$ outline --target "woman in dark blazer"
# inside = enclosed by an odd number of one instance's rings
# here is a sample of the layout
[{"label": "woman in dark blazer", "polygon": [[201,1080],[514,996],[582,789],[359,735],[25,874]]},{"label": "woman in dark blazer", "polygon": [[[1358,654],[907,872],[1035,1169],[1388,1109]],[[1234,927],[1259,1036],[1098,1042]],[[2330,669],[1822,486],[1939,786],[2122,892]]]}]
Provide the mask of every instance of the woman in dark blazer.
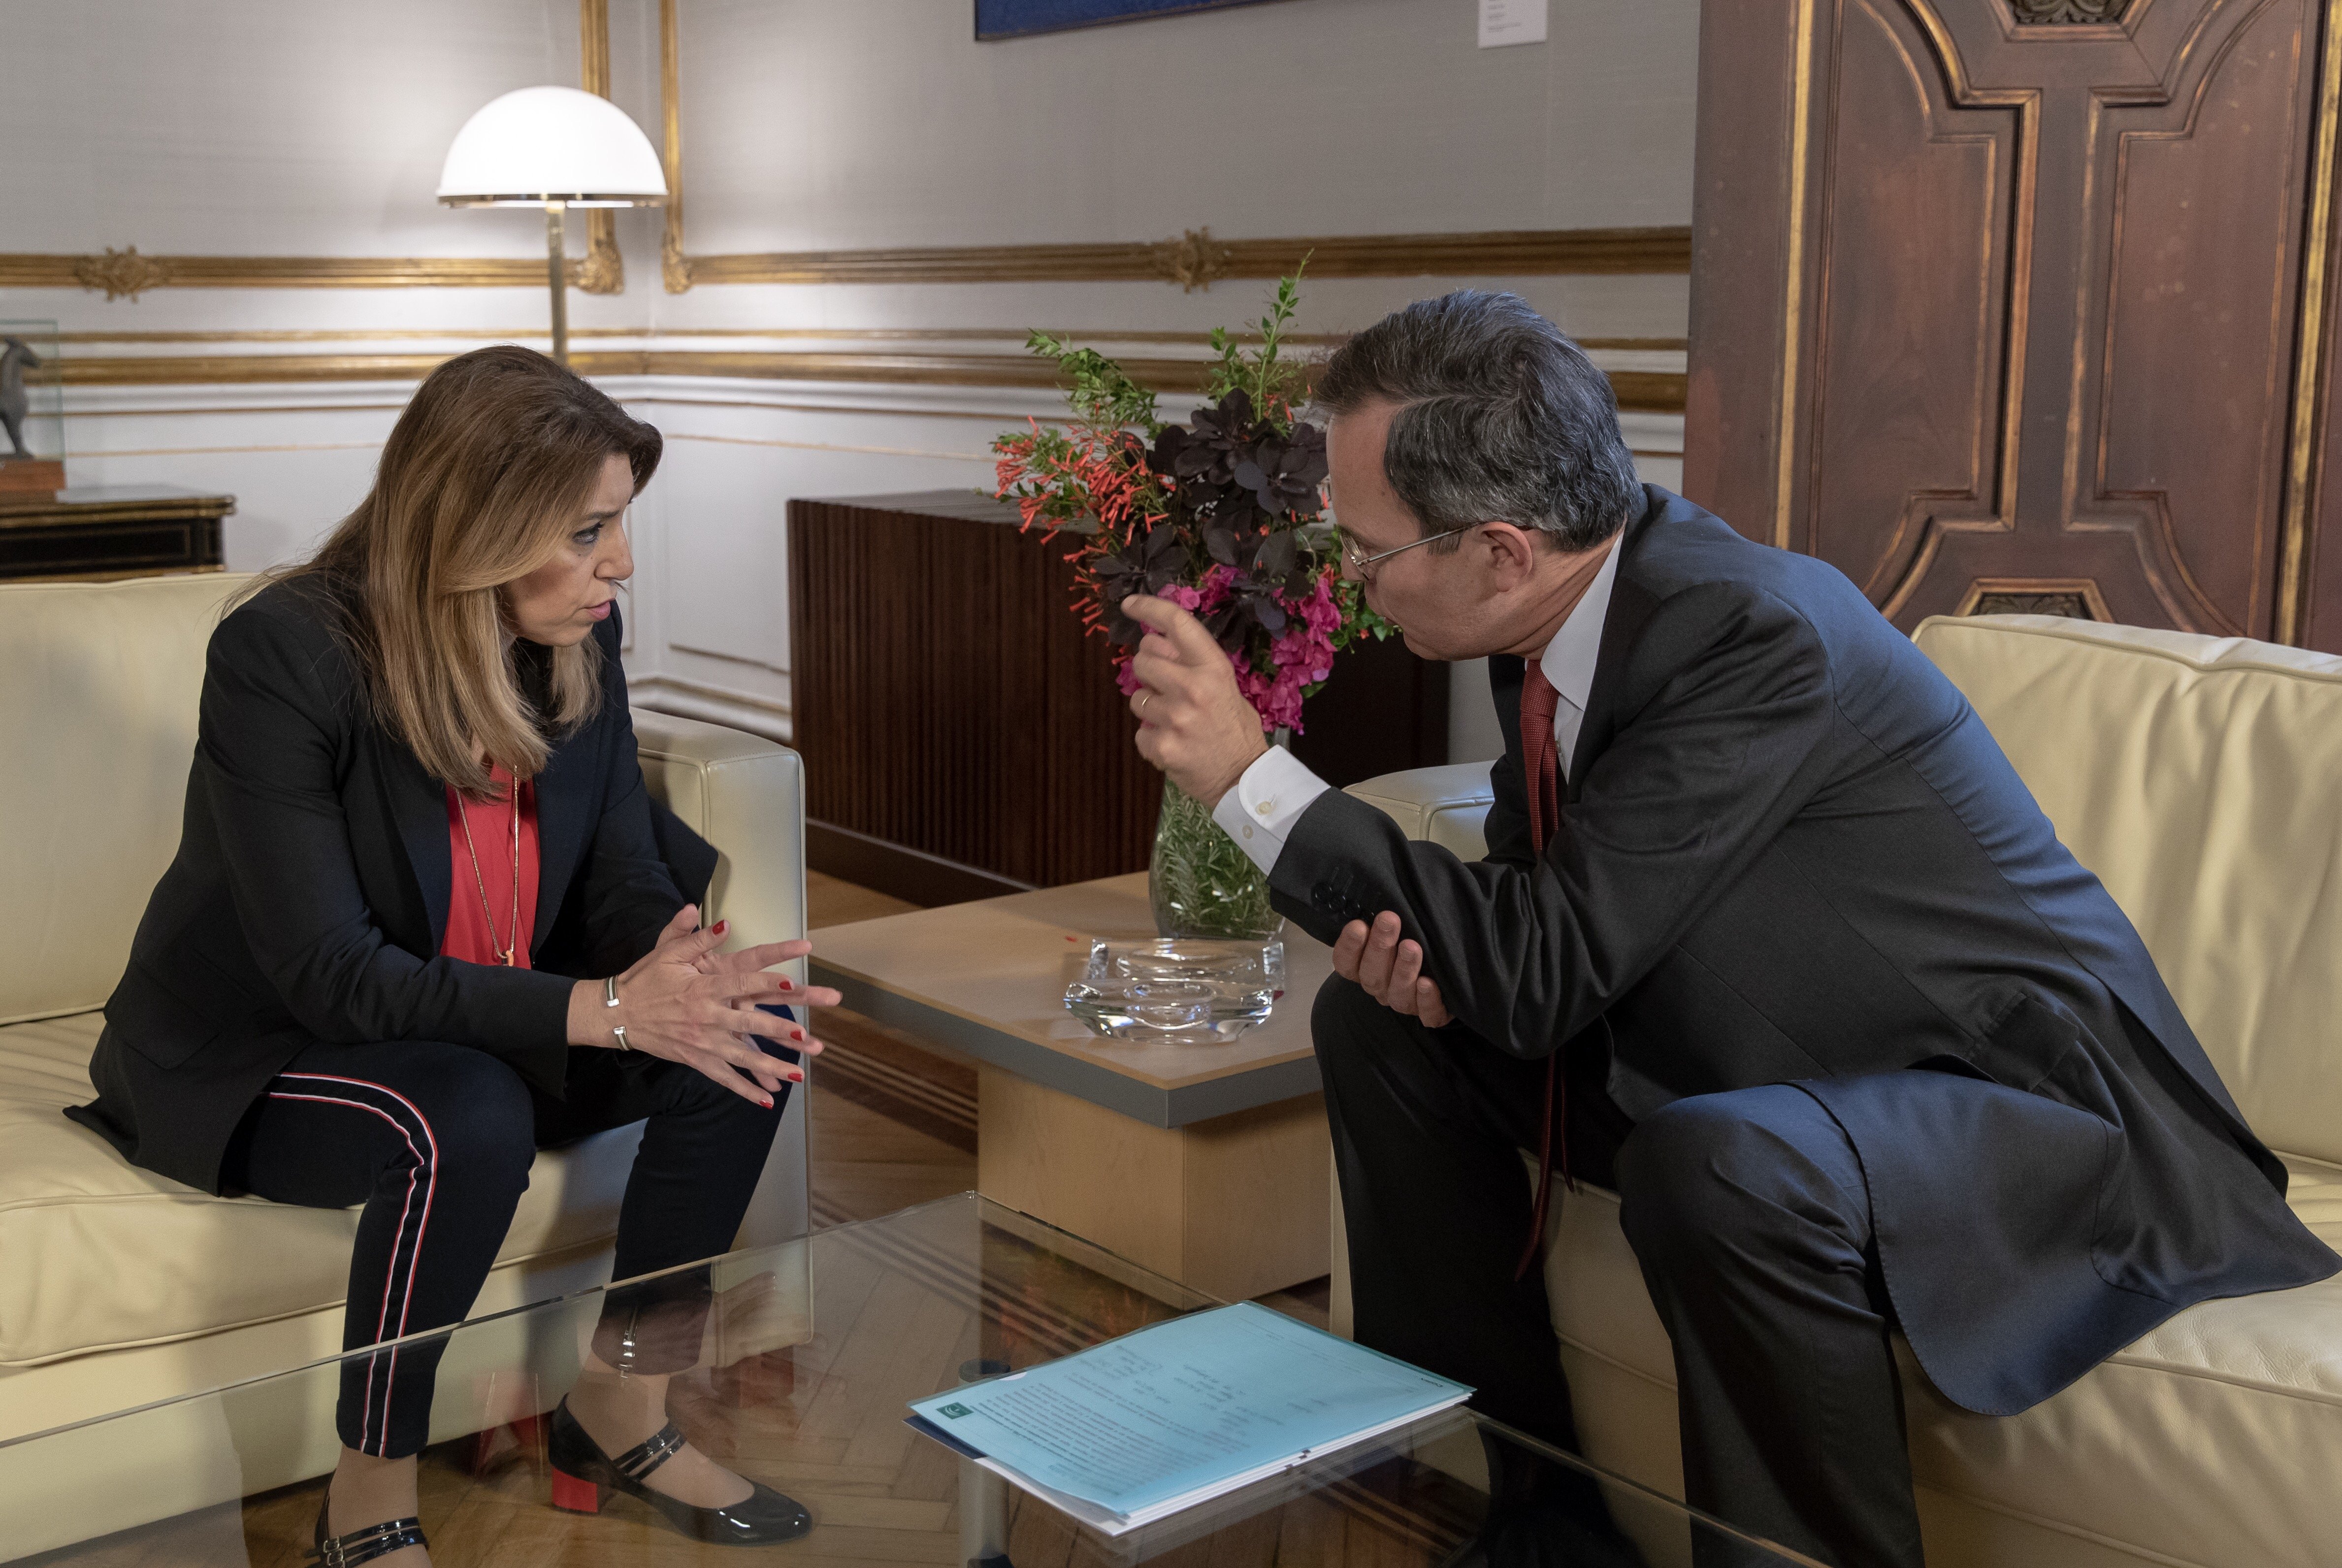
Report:
[{"label": "woman in dark blazer", "polygon": [[[461,1321],[495,1258],[537,1148],[646,1120],[621,1212],[614,1274],[622,1280],[724,1253],[736,1233],[811,1038],[755,1009],[836,1001],[765,971],[808,951],[801,941],[717,953],[727,930],[696,919],[715,853],[647,797],[628,715],[614,591],[632,572],[624,514],[659,461],[660,435],[549,358],[500,346],[450,360],[425,381],[385,443],[373,491],[307,564],[278,574],[225,619],[211,639],[180,848],[149,902],[91,1064],[97,1101],[70,1113],[143,1166],[199,1188],[322,1207],[365,1203],[351,1268],[344,1344],[354,1350]],[[553,1418],[555,1503],[592,1511],[614,1487],[641,1497],[702,1540],[791,1540],[810,1526],[801,1507],[689,1448],[665,1415],[666,1376],[696,1360],[707,1299],[704,1270],[611,1294],[584,1374]],[[414,1459],[425,1441],[437,1348],[407,1347],[345,1360],[337,1423],[345,1447],[316,1527],[321,1562],[408,1568],[425,1562]]]}]

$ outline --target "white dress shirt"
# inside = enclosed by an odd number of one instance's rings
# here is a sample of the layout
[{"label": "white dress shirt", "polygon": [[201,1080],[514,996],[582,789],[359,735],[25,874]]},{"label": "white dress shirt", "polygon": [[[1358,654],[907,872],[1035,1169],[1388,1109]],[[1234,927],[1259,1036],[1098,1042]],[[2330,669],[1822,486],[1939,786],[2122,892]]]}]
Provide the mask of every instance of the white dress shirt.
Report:
[{"label": "white dress shirt", "polygon": [[[1265,873],[1272,871],[1296,821],[1330,786],[1285,749],[1272,746],[1246,770],[1236,784],[1215,805],[1214,819]],[[1556,756],[1565,781],[1589,695],[1615,578],[1618,552],[1616,541],[1581,599],[1545,648],[1538,664],[1558,694],[1554,724]]]}]

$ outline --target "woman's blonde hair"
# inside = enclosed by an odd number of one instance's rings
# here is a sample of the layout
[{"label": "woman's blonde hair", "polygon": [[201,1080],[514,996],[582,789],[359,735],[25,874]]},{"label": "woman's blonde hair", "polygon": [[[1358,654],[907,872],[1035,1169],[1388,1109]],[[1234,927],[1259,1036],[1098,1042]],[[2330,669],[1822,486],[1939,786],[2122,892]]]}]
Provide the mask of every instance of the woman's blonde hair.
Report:
[{"label": "woman's blonde hair", "polygon": [[[610,454],[628,460],[637,494],[657,467],[662,436],[553,359],[527,349],[505,345],[465,354],[436,368],[405,407],[384,447],[371,492],[307,562],[280,577],[325,579],[344,606],[344,633],[364,673],[377,715],[437,779],[475,797],[491,794],[490,762],[525,779],[543,771],[555,736],[592,718],[601,701],[600,652],[594,638],[551,650],[540,702],[524,691],[501,589],[547,563],[565,545]],[[474,760],[475,741],[488,761]]]}]

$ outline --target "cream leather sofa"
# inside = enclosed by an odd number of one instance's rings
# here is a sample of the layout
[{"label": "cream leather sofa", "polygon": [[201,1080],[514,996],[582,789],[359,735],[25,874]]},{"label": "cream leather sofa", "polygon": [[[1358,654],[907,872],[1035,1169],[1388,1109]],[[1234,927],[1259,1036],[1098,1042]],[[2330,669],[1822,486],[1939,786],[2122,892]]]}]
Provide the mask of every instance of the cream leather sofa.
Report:
[{"label": "cream leather sofa", "polygon": [[[2291,1170],[2290,1203],[2321,1238],[2342,1247],[2342,659],[2270,645],[2034,616],[1928,620],[1916,642],[1966,692],[2074,852],[2130,914],[2247,1119]],[[2181,1313],[2042,1405],[2009,1420],[1977,1417],[1945,1403],[1906,1363],[1908,1428],[1930,1562],[1937,1568],[2115,1568],[2144,1563],[2224,1568],[2330,1568],[2342,1562],[2342,1278],[2287,1292],[2206,1303]],[[1681,1474],[1671,1354],[1607,1193],[1555,1187],[1546,1270],[1553,1315],[1588,1456],[1678,1498]],[[1484,764],[1393,774],[1354,787],[1416,835],[1476,859],[1488,794]],[[1336,1263],[1336,1327],[1347,1318],[1347,1280]],[[1659,1563],[1681,1547],[1656,1542]]]},{"label": "cream leather sofa", "polygon": [[[207,1195],[127,1165],[110,1146],[59,1113],[92,1095],[85,1065],[147,895],[176,848],[208,634],[241,578],[205,574],[99,584],[0,584],[0,1442],[335,1355],[355,1211],[312,1210]],[[307,1380],[298,1420],[281,1409],[242,1433],[143,1419],[103,1452],[113,1470],[96,1478],[42,1459],[37,1445],[0,1449],[0,1561],[322,1473],[334,1462],[329,1376]],[[799,758],[768,741],[691,719],[636,711],[639,752],[650,788],[723,853],[708,904],[757,942],[802,936],[805,924]],[[543,1154],[474,1316],[552,1297],[606,1279],[616,1216],[639,1126]],[[794,1099],[741,1236],[742,1245],[777,1243],[806,1233],[803,1095]],[[460,1344],[448,1367],[502,1353]]]}]

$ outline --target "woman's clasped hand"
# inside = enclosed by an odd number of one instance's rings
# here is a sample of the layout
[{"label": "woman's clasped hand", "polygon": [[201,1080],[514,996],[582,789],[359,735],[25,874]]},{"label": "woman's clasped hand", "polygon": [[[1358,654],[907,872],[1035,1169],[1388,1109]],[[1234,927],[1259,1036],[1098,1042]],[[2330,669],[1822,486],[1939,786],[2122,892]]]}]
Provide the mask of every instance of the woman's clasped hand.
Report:
[{"label": "woman's clasped hand", "polygon": [[808,954],[812,944],[802,940],[756,945],[728,953],[716,951],[729,934],[727,920],[702,928],[697,904],[686,904],[669,922],[653,950],[617,977],[617,1004],[610,1006],[603,982],[579,981],[570,1000],[568,1038],[572,1046],[616,1046],[621,1027],[626,1046],[684,1064],[756,1104],[768,1107],[783,1084],[803,1082],[803,1067],[765,1053],[750,1038],[757,1034],[810,1057],[824,1048],[803,1024],[756,1012],[760,1005],[786,1004],[799,1009],[836,1006],[843,1000],[834,989],[808,986],[770,969]]}]

